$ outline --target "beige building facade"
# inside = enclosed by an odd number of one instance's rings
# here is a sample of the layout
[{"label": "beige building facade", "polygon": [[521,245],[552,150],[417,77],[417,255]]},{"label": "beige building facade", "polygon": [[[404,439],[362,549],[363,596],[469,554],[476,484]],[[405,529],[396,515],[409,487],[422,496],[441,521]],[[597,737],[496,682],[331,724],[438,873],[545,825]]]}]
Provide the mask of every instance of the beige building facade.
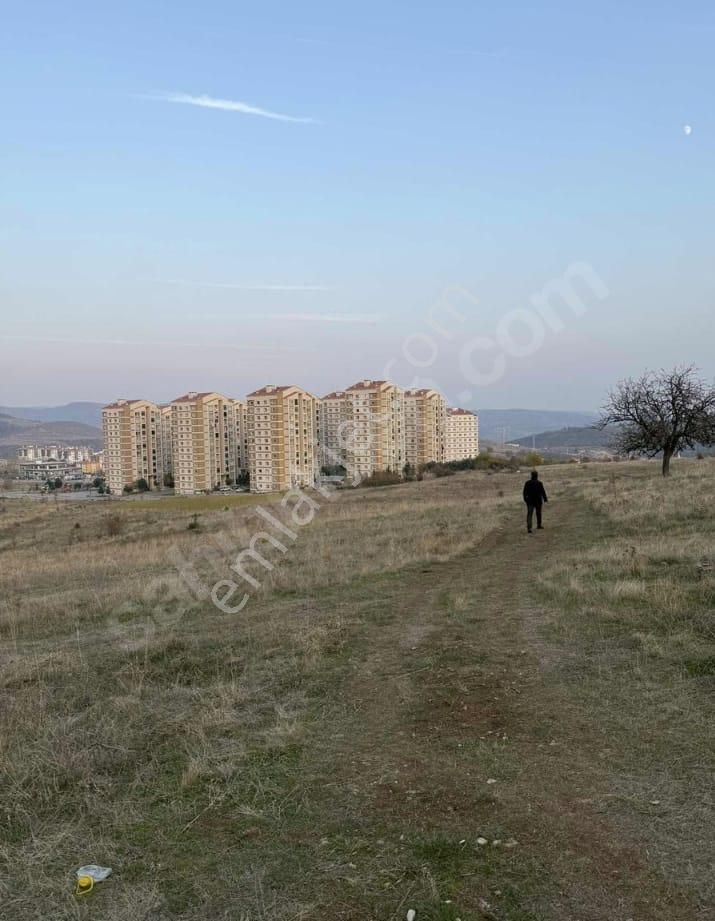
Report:
[{"label": "beige building facade", "polygon": [[320,461],[321,467],[334,467],[338,465],[344,465],[346,460],[345,443],[347,431],[348,408],[347,393],[343,391],[334,391],[321,398],[319,409],[319,427]]},{"label": "beige building facade", "polygon": [[445,457],[447,420],[447,407],[445,398],[437,391],[430,389],[414,389],[405,391],[404,399],[405,409],[405,449],[406,463],[417,468],[426,463],[443,461]]},{"label": "beige building facade", "polygon": [[161,408],[151,401],[119,399],[102,410],[102,423],[104,443],[104,467],[107,486],[112,494],[121,494],[125,487],[133,486],[140,480],[145,480],[150,489],[163,489],[163,458]]},{"label": "beige building facade", "polygon": [[459,408],[451,408],[447,409],[446,428],[445,461],[457,461],[479,456],[479,438],[478,419],[477,415],[467,410]]},{"label": "beige building facade", "polygon": [[389,470],[401,473],[405,463],[405,406],[403,389],[389,381],[378,381],[366,379],[354,384],[345,391],[344,447],[342,448],[348,475],[354,479],[360,479],[373,473]]},{"label": "beige building facade", "polygon": [[283,492],[295,487],[307,487],[316,484],[319,474],[319,449],[318,442],[319,414],[319,399],[295,385],[267,385],[248,395],[246,418],[248,465],[250,476],[250,488],[252,492]]},{"label": "beige building facade", "polygon": [[237,451],[235,409],[233,400],[215,392],[190,392],[171,402],[172,457],[174,485],[176,494],[189,495],[212,490],[222,486],[233,484],[236,478]]},{"label": "beige building facade", "polygon": [[162,441],[162,455],[163,481],[164,485],[169,485],[173,480],[173,436],[172,409],[170,404],[160,406],[160,410]]},{"label": "beige building facade", "polygon": [[248,447],[248,435],[247,402],[237,399],[233,400],[236,431],[236,465],[237,475],[249,472]]}]

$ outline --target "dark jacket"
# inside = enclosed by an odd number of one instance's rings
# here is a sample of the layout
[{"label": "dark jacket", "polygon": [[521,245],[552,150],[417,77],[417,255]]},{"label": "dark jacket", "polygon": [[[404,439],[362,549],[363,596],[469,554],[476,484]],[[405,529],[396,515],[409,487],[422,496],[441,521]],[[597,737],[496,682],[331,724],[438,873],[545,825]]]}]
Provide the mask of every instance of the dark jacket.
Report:
[{"label": "dark jacket", "polygon": [[537,479],[531,479],[526,481],[523,491],[523,497],[525,502],[530,505],[540,505],[544,502],[548,501],[544,487],[541,481]]}]

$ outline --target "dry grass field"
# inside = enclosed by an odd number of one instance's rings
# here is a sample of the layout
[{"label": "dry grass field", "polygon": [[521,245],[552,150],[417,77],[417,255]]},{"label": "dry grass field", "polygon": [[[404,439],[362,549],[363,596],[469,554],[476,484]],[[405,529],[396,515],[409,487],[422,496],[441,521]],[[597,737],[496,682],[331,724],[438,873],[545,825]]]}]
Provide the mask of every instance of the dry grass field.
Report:
[{"label": "dry grass field", "polygon": [[[252,503],[138,501],[76,504],[0,499],[0,917],[5,921],[96,919],[103,921],[400,921],[412,907],[419,921],[629,921],[706,921],[714,912],[713,687],[715,666],[715,462],[681,461],[666,484],[653,464],[583,464],[543,469],[549,495],[544,531],[526,536],[520,495],[523,475],[474,473],[323,498],[312,522],[298,528],[276,501],[262,507],[298,534],[294,541],[266,522]],[[260,545],[275,568],[250,567],[260,586],[239,614],[220,614],[199,586],[234,577],[229,565],[259,530],[268,530],[288,548]],[[73,895],[73,870],[90,861],[113,867],[111,878],[82,899]]]}]

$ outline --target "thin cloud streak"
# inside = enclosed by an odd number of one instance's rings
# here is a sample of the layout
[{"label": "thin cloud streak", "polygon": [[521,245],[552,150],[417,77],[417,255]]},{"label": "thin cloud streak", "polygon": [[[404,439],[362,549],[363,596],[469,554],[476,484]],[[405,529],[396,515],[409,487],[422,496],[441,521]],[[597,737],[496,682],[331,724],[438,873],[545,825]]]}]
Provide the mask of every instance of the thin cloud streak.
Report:
[{"label": "thin cloud streak", "polygon": [[162,94],[149,95],[144,98],[172,103],[239,113],[247,115],[252,115],[279,121],[295,123],[316,123],[316,119],[305,117],[298,117],[276,112],[251,105],[242,101],[217,98],[206,95],[193,95],[185,93],[166,93]]},{"label": "thin cloud streak", "polygon": [[445,51],[446,54],[454,56],[481,57],[498,58],[503,57],[509,53],[507,47],[494,50],[466,49],[450,49]]},{"label": "thin cloud streak", "polygon": [[17,341],[99,346],[105,345],[134,347],[141,346],[156,348],[171,347],[201,349],[227,349],[254,352],[291,352],[306,353],[312,350],[291,347],[228,343],[224,342],[202,342],[194,340],[190,342],[166,340],[162,339],[156,341],[144,340],[98,339],[85,339],[15,335],[2,336],[2,341]]},{"label": "thin cloud streak", "polygon": [[187,286],[252,291],[281,292],[297,292],[334,291],[335,287],[319,284],[252,284],[212,282],[194,282],[177,279],[170,279],[162,282],[166,284]]},{"label": "thin cloud streak", "polygon": [[[286,321],[300,321],[334,323],[378,325],[379,319],[376,315],[323,314],[309,313],[247,313],[241,313],[237,319],[264,319]],[[223,319],[231,319],[225,315],[219,315]],[[217,314],[212,317],[218,318]]]}]

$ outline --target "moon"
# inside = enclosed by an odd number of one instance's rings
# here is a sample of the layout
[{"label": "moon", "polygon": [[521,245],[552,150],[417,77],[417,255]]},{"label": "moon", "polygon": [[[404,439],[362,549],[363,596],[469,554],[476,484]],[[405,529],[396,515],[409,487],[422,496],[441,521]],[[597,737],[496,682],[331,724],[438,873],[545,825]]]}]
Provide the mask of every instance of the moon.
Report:
[{"label": "moon", "polygon": [[692,126],[688,124],[687,124],[683,126],[683,131],[686,136],[690,136],[692,133]]}]

